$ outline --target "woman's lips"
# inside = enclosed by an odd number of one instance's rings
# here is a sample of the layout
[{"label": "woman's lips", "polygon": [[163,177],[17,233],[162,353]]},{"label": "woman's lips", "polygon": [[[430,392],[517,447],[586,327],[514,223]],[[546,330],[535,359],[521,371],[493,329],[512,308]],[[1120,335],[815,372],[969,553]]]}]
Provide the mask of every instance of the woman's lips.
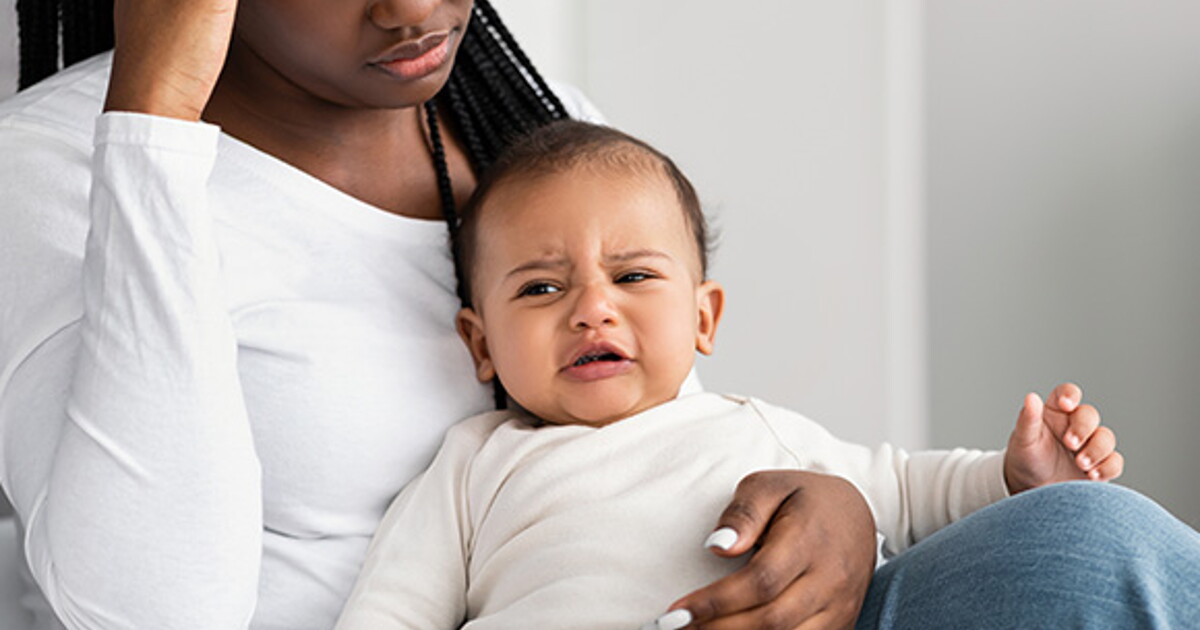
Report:
[{"label": "woman's lips", "polygon": [[418,79],[435,71],[443,65],[450,55],[451,32],[444,31],[427,35],[418,40],[405,42],[391,49],[370,63],[399,79],[410,80]]}]

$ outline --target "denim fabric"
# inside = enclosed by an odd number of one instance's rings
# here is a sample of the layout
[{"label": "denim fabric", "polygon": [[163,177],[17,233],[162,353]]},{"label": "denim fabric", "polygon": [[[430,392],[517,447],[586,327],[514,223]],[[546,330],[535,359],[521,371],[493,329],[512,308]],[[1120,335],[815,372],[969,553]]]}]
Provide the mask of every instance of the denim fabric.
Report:
[{"label": "denim fabric", "polygon": [[1049,486],[1017,495],[979,511],[942,530],[877,569],[856,630],[1019,629],[1200,629],[1200,534],[1136,492],[1110,484],[1075,482]]}]

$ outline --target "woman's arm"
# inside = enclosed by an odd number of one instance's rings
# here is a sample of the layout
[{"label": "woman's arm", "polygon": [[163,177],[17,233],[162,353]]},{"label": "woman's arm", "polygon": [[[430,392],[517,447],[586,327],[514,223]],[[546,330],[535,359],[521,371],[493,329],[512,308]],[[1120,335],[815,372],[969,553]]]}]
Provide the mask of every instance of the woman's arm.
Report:
[{"label": "woman's arm", "polygon": [[[175,122],[109,114],[98,128],[88,233],[80,286],[80,246],[43,240],[9,270],[31,287],[18,293],[5,281],[5,296],[19,298],[5,318],[3,376],[0,385],[4,479],[27,531],[25,547],[34,574],[59,616],[72,628],[246,627],[255,602],[261,531],[259,472],[237,377],[236,348],[222,297],[204,187],[214,154],[215,129]],[[50,181],[30,175],[19,201],[5,210],[35,222],[41,212],[54,227],[72,227],[63,217],[81,212],[53,204],[82,196],[81,192],[34,194]],[[55,174],[64,190],[78,186],[77,163],[61,159],[37,165]],[[36,236],[43,228],[24,224],[20,232]],[[74,248],[74,252],[52,252],[55,245]],[[42,267],[44,261],[64,268]]]},{"label": "woman's arm", "polygon": [[70,627],[245,627],[254,608],[261,543],[260,475],[237,373],[236,346],[223,295],[205,187],[215,154],[216,129],[132,115],[107,114],[97,124],[90,223],[83,266],[83,310],[64,426],[43,500],[27,517],[28,552],[36,577],[58,613]]},{"label": "woman's arm", "polygon": [[208,102],[227,55],[237,7],[237,0],[115,0],[114,5],[115,45],[112,74],[104,110],[138,112],[198,122]]},{"label": "woman's arm", "polygon": [[[71,628],[245,628],[255,607],[262,533],[260,473],[238,380],[235,341],[226,308],[205,188],[216,154],[217,130],[209,126],[138,115],[111,113],[99,118],[90,161],[85,147],[78,160],[57,155],[43,163],[18,161],[25,171],[42,167],[63,180],[11,180],[24,194],[5,210],[35,222],[80,216],[88,228],[80,278],[80,241],[64,243],[71,251],[57,257],[74,266],[74,274],[40,269],[33,258],[16,260],[29,283],[40,287],[65,278],[44,316],[51,324],[6,331],[0,394],[6,481],[26,529],[25,550],[35,577],[60,618]],[[140,3],[135,11],[118,2],[119,57],[170,61],[171,48],[152,50],[129,37],[129,16],[158,20],[158,36],[181,35],[170,27],[186,22],[188,2]],[[110,105],[127,110],[113,95],[132,92],[157,93],[147,73],[118,73],[110,85]],[[35,148],[56,142],[52,134],[22,136]],[[20,301],[13,309],[37,308]],[[87,198],[77,188],[91,184]],[[31,234],[43,229],[25,224]],[[52,250],[49,237],[40,247]]]}]

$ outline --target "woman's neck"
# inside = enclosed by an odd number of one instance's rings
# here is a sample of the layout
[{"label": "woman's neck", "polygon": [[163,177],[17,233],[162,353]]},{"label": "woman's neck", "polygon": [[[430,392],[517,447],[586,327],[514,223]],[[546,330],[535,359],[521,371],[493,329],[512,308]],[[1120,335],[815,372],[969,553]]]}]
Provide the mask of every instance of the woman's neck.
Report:
[{"label": "woman's neck", "polygon": [[[422,218],[438,218],[442,213],[421,105],[395,109],[357,108],[334,103],[307,92],[260,63],[235,63],[235,55],[252,54],[235,46],[203,116],[206,121],[220,126],[224,132],[306,172],[356,198],[393,213]],[[469,194],[475,183],[460,147],[444,134],[452,179],[464,180],[455,182],[456,196]]]}]

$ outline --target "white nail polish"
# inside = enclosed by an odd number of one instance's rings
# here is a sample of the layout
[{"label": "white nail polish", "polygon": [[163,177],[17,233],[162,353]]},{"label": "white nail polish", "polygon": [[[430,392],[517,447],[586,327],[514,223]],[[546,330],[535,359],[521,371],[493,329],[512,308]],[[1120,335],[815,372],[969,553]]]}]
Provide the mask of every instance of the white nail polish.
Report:
[{"label": "white nail polish", "polygon": [[704,543],[705,548],[718,548],[727,551],[738,541],[738,534],[734,529],[727,527],[723,527],[711,533]]},{"label": "white nail polish", "polygon": [[658,630],[678,630],[688,625],[693,619],[691,613],[685,609],[679,609],[667,613],[659,617],[656,621]]}]

